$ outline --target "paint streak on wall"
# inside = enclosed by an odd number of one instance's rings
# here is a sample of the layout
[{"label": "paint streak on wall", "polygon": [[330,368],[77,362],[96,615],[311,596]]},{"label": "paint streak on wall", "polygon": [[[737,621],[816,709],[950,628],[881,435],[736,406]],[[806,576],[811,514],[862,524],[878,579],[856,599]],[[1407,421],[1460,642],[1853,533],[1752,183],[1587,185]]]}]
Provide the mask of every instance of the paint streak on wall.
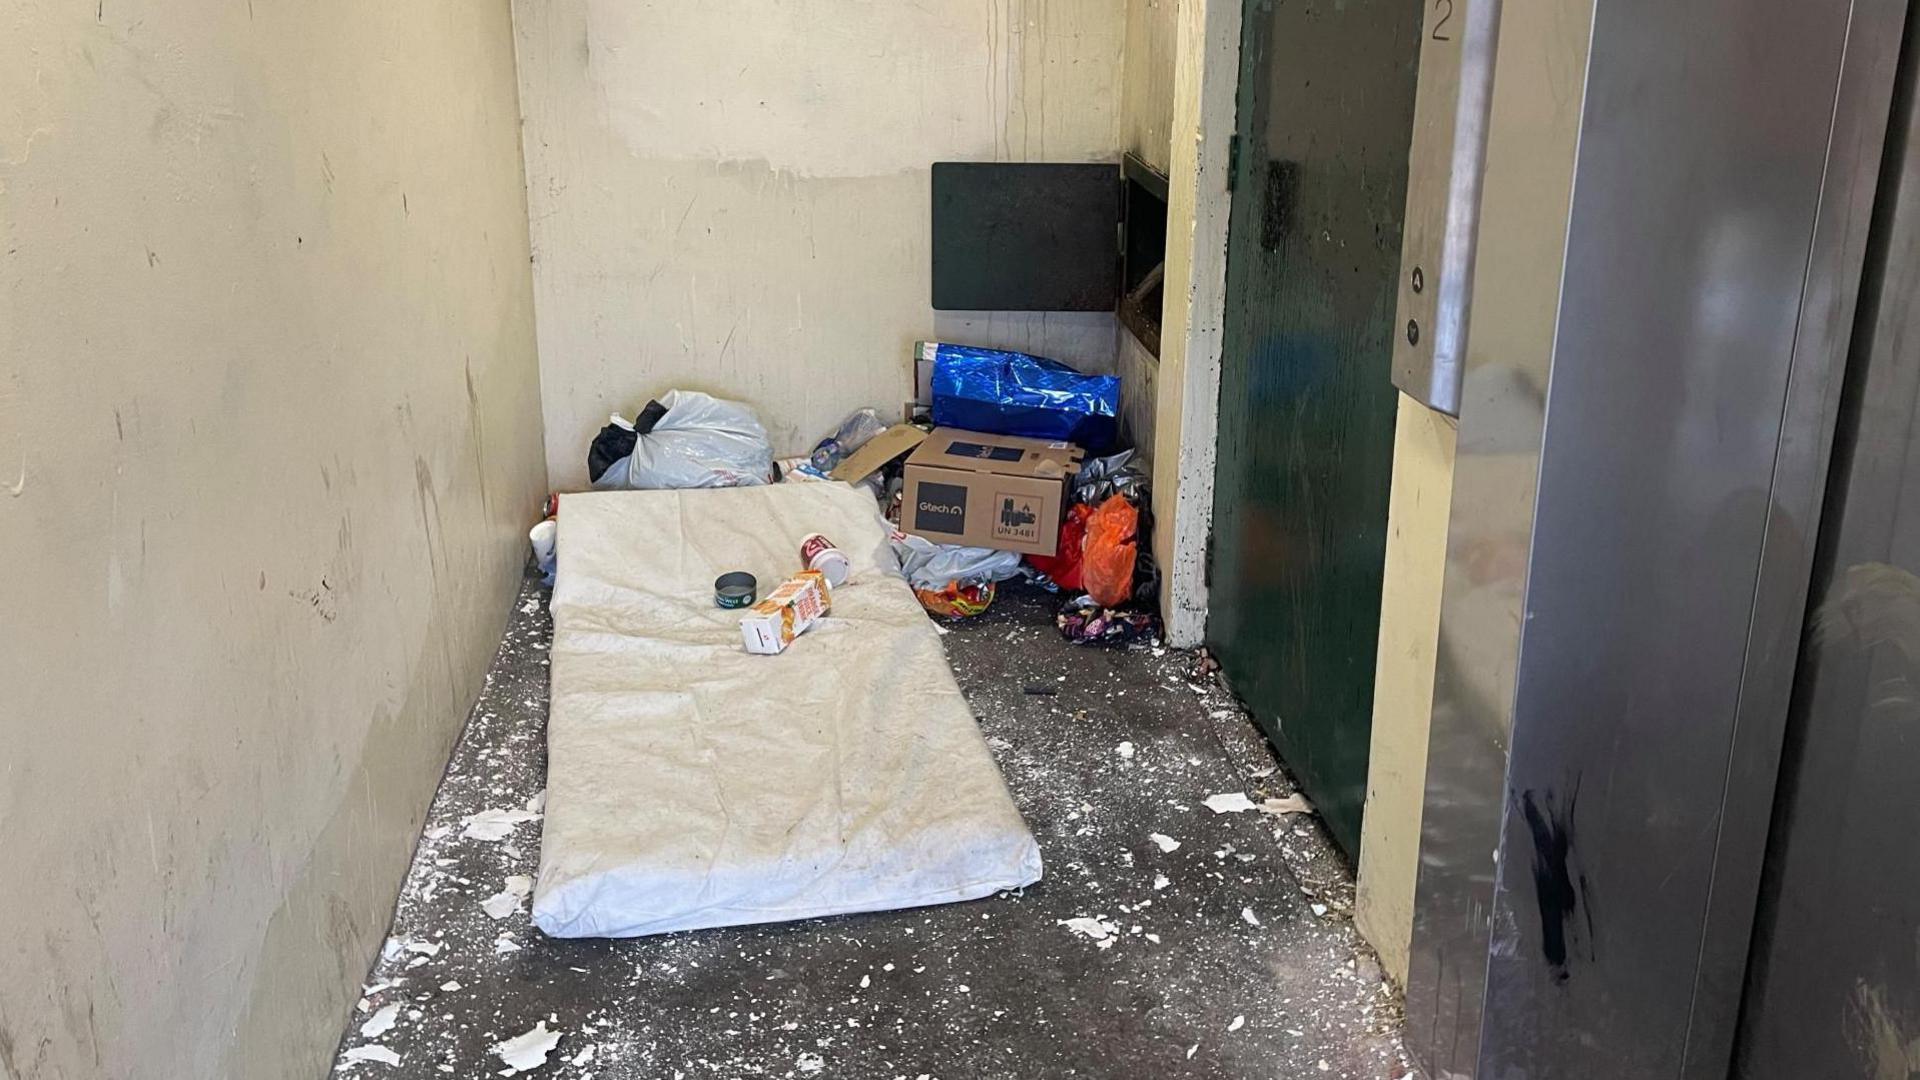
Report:
[{"label": "paint streak on wall", "polygon": [[515,0],[549,468],[557,486],[584,486],[586,446],[607,415],[675,387],[703,389],[755,405],[781,452],[801,452],[854,408],[870,405],[893,417],[912,391],[909,351],[914,340],[933,337],[1020,348],[1106,371],[1114,364],[1115,324],[1110,315],[935,313],[929,308],[929,167],[935,160],[1117,161],[1125,0],[930,0],[912,5],[873,0],[802,0],[776,5],[740,0],[695,4],[625,0]]},{"label": "paint streak on wall", "polygon": [[544,489],[510,28],[505,4],[449,0],[199,4],[25,1],[0,14],[0,552],[0,748],[0,1076],[177,1078],[321,1076],[387,922],[426,804],[508,614],[530,509]]}]

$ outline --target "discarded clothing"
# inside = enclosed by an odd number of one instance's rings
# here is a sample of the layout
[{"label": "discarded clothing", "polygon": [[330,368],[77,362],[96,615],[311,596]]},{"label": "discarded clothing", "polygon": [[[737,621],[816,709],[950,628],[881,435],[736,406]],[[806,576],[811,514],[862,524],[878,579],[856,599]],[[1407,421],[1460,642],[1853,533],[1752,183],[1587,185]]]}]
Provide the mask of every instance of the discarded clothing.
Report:
[{"label": "discarded clothing", "polygon": [[1065,604],[1056,617],[1056,623],[1063,637],[1078,644],[1125,645],[1137,641],[1158,639],[1160,635],[1160,621],[1157,616],[1144,611],[1107,609],[1088,596],[1081,596]]}]

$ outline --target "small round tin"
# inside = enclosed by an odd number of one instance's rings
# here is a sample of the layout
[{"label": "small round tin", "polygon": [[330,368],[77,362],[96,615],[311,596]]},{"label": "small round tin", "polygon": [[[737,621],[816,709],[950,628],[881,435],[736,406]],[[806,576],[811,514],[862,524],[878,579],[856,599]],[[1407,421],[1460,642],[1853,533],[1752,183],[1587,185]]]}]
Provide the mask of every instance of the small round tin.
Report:
[{"label": "small round tin", "polygon": [[730,572],[719,577],[715,583],[715,603],[721,609],[743,609],[751,606],[757,601],[757,580],[752,574],[744,572]]}]

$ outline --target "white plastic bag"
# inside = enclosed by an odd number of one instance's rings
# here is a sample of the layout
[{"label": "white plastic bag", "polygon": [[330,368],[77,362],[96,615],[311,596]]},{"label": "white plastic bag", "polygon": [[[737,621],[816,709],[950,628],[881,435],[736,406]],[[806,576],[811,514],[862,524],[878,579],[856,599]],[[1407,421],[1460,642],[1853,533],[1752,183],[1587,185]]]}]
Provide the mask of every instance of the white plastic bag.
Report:
[{"label": "white plastic bag", "polygon": [[673,390],[657,399],[667,412],[649,432],[639,435],[632,454],[611,466],[592,486],[598,490],[706,488],[764,485],[771,481],[773,456],[767,433],[749,407],[695,391]]},{"label": "white plastic bag", "polygon": [[892,546],[910,585],[915,589],[940,590],[955,582],[969,583],[1007,580],[1021,574],[1021,556],[1017,553],[980,548],[936,544],[918,536],[896,533],[891,538]]}]

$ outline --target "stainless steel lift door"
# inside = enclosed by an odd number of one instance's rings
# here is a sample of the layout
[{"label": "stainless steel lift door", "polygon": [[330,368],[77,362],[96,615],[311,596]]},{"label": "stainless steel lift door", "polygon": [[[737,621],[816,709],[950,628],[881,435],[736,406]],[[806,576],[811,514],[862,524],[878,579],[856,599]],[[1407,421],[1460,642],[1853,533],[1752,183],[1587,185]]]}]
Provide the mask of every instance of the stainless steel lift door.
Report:
[{"label": "stainless steel lift door", "polygon": [[1436,1077],[1526,1078],[1726,1076],[1838,398],[1906,5],[1766,0],[1507,0],[1499,24],[1472,287],[1409,1001],[1409,1040]]},{"label": "stainless steel lift door", "polygon": [[1806,634],[1789,726],[1735,1076],[1756,1080],[1816,1077],[1907,1077],[1920,1070],[1920,708],[1920,303],[1920,113],[1914,109],[1913,40],[1909,31],[1898,140],[1889,146],[1889,159],[1841,411]]}]

